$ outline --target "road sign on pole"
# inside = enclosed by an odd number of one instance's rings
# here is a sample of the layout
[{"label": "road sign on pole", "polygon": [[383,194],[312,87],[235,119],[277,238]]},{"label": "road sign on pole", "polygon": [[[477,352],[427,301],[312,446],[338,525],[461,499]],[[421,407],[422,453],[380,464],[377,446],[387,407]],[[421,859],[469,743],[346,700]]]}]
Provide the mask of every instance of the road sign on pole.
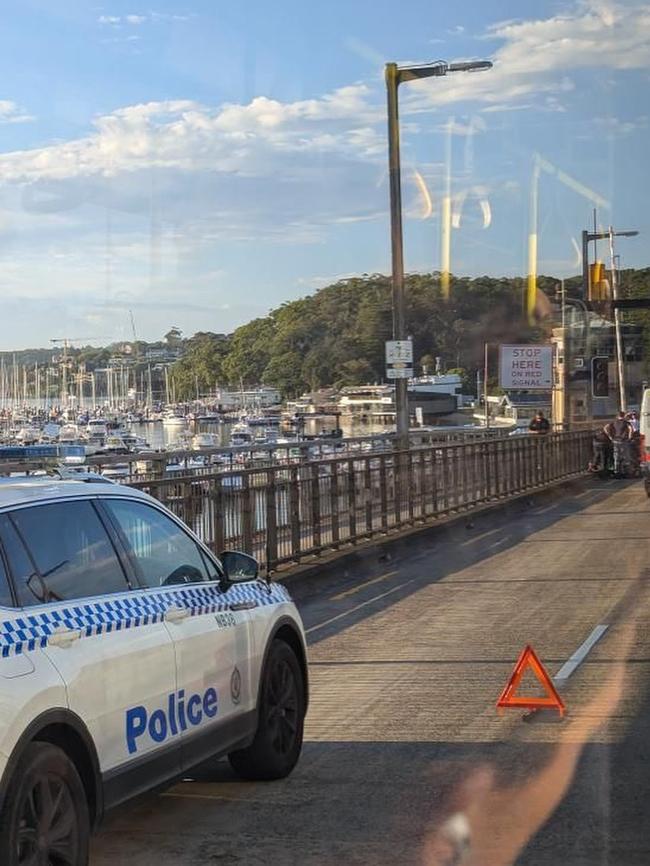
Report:
[{"label": "road sign on pole", "polygon": [[528,390],[552,390],[553,385],[552,366],[552,360],[553,350],[551,345],[529,345],[500,345],[499,374],[499,382],[501,387],[507,390],[513,389]]},{"label": "road sign on pole", "polygon": [[409,366],[412,366],[413,358],[413,343],[409,340],[394,340],[385,342],[386,352],[386,364],[389,366],[396,366],[400,363],[408,363]]}]

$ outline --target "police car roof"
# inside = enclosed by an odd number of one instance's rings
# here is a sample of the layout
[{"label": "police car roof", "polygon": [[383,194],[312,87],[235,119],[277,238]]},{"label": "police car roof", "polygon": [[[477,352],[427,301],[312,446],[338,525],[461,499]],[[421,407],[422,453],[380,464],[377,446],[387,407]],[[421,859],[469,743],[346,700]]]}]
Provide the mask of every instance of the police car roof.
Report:
[{"label": "police car roof", "polygon": [[131,487],[115,484],[101,477],[85,476],[81,479],[61,479],[48,476],[11,476],[0,478],[0,509],[35,502],[46,502],[79,497],[93,497],[98,495],[121,496],[149,500],[149,496]]}]

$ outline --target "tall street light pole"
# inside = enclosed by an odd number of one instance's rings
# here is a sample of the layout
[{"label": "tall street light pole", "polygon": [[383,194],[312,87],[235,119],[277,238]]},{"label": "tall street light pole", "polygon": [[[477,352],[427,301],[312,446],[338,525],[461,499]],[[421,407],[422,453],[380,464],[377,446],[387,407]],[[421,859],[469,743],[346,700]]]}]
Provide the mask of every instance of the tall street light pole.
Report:
[{"label": "tall street light pole", "polygon": [[[390,203],[392,276],[393,339],[401,341],[407,339],[405,319],[404,276],[400,149],[398,91],[399,83],[431,77],[441,77],[453,72],[489,70],[493,64],[489,61],[482,61],[451,63],[441,61],[422,65],[399,66],[395,63],[386,63],[385,76],[387,90],[388,137]],[[396,429],[399,448],[409,448],[409,436],[408,383],[406,378],[396,378],[395,384]]]}]

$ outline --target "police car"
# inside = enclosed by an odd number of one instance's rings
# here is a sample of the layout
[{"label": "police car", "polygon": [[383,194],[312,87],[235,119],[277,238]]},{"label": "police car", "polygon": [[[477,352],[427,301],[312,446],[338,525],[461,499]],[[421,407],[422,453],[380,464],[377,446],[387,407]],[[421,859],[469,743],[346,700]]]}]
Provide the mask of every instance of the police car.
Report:
[{"label": "police car", "polygon": [[1,866],[84,866],[88,861],[88,835],[106,810],[143,791],[169,781],[209,757],[227,755],[236,772],[247,779],[278,779],[291,772],[300,755],[307,702],[307,666],[304,633],[300,617],[285,588],[259,579],[256,560],[242,553],[226,552],[218,559],[172,514],[147,494],[90,477],[86,480],[6,479],[0,482],[0,860]]}]

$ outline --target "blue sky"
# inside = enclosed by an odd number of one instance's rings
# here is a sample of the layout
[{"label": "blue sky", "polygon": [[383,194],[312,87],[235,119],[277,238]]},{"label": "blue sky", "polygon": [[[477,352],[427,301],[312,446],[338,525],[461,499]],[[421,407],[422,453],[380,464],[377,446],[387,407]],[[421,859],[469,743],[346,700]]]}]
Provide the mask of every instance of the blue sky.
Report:
[{"label": "blue sky", "polygon": [[538,271],[565,277],[579,271],[576,243],[597,204],[600,225],[639,229],[641,237],[620,243],[623,266],[647,266],[650,121],[650,10],[640,1],[541,2],[488,0],[451,4],[407,0],[400,6],[381,0],[332,0],[326,4],[255,0],[240,5],[213,0],[157,3],[24,0],[5,5],[0,41],[0,272],[5,312],[0,321],[0,350],[46,344],[51,336],[100,341],[130,337],[129,309],[143,338],[154,339],[169,329],[227,331],[277,305],[347,275],[389,270],[383,62],[491,58],[493,71],[431,80],[401,88],[406,264],[409,271],[440,268],[441,201],[449,178],[453,218],[451,268],[458,274],[527,274],[532,182],[537,175]]}]

